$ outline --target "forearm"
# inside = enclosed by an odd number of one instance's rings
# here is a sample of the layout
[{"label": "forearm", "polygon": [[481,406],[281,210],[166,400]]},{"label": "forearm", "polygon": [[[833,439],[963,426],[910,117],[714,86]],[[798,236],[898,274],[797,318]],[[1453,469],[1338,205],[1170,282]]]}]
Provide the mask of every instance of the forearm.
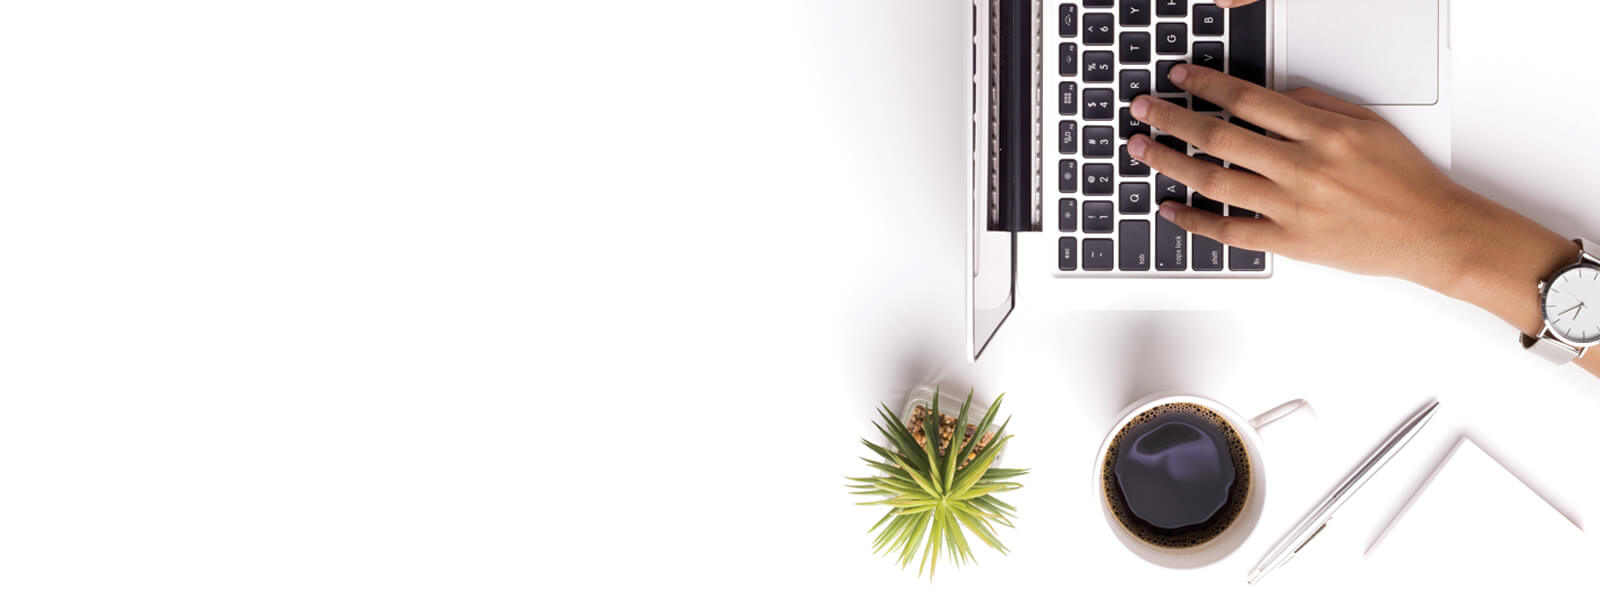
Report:
[{"label": "forearm", "polygon": [[[1486,230],[1460,232],[1460,264],[1442,281],[1421,283],[1454,298],[1476,305],[1501,318],[1523,334],[1536,338],[1544,327],[1538,283],[1561,267],[1574,263],[1579,255],[1579,248],[1573,241],[1537,224],[1526,217],[1491,202],[1474,203],[1490,213],[1477,221],[1486,225]],[[1574,363],[1600,377],[1600,352],[1591,352]]]}]

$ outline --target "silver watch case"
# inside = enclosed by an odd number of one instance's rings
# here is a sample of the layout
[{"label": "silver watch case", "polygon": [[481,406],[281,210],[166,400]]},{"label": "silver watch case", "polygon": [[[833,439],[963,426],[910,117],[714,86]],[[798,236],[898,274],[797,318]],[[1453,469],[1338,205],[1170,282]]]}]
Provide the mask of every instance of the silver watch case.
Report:
[{"label": "silver watch case", "polygon": [[1590,347],[1600,346],[1600,339],[1589,341],[1580,341],[1569,338],[1558,331],[1550,327],[1550,317],[1547,312],[1548,295],[1551,284],[1562,276],[1574,270],[1589,269],[1600,271],[1600,248],[1592,242],[1582,238],[1575,240],[1580,249],[1580,255],[1576,262],[1560,269],[1538,283],[1540,311],[1544,324],[1537,339],[1522,335],[1521,340],[1524,347],[1550,359],[1554,362],[1564,362],[1583,357]]},{"label": "silver watch case", "polygon": [[1550,292],[1550,284],[1562,276],[1579,269],[1593,270],[1600,275],[1600,261],[1590,262],[1589,258],[1585,257],[1574,264],[1569,264],[1553,274],[1543,282],[1539,282],[1539,315],[1544,318],[1544,327],[1539,333],[1540,338],[1554,338],[1578,351],[1579,355],[1591,347],[1600,346],[1600,338],[1583,341],[1572,339],[1556,330],[1550,328],[1549,296]]}]

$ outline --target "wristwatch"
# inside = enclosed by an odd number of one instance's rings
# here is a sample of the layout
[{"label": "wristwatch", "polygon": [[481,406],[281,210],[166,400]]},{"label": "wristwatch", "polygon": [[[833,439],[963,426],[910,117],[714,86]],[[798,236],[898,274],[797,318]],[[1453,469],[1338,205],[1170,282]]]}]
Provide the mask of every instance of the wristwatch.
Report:
[{"label": "wristwatch", "polygon": [[1536,339],[1523,334],[1520,339],[1524,348],[1557,364],[1564,364],[1583,356],[1589,348],[1600,345],[1600,245],[1582,238],[1574,240],[1580,248],[1580,255],[1576,263],[1562,267],[1539,283],[1540,302],[1545,325]]}]

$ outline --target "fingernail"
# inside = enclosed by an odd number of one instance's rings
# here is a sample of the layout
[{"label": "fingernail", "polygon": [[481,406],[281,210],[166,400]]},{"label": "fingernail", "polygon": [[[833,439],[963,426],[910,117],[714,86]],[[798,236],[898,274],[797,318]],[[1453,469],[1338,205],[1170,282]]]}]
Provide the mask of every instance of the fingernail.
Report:
[{"label": "fingernail", "polygon": [[1146,150],[1148,146],[1149,140],[1142,135],[1136,135],[1130,140],[1128,145],[1129,153],[1136,158],[1143,159]]},{"label": "fingernail", "polygon": [[1176,213],[1176,202],[1172,201],[1162,202],[1158,210],[1161,217],[1169,221],[1169,222],[1173,221]]},{"label": "fingernail", "polygon": [[1139,96],[1131,104],[1130,110],[1133,117],[1142,121],[1146,117],[1150,103],[1150,96]]},{"label": "fingernail", "polygon": [[1170,81],[1174,84],[1181,85],[1187,77],[1189,69],[1187,65],[1175,65],[1170,70],[1168,76]]}]

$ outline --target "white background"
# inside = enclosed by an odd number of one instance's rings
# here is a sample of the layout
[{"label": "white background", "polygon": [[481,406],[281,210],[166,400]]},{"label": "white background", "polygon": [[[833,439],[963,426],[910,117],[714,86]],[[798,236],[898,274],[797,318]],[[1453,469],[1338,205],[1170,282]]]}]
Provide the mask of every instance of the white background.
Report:
[{"label": "white background", "polygon": [[[1211,597],[1337,595],[1429,587],[1440,575],[1378,576],[1359,558],[1367,543],[1456,436],[1470,434],[1575,522],[1588,526],[1600,512],[1592,446],[1600,386],[1574,371],[1539,366],[1516,350],[1504,325],[1401,284],[1352,279],[1296,322],[1245,314],[1018,312],[981,366],[961,360],[962,2],[911,0],[561,2],[286,0],[251,2],[57,0],[0,3],[0,596],[28,598],[736,596],[1105,595],[1135,584]],[[1318,413],[1268,430],[1274,492],[1256,537],[1221,565],[1197,572],[1162,571],[1137,561],[1110,537],[1087,485],[1092,454],[1116,409],[1147,392],[1175,386],[1215,396],[1248,413],[1303,395]],[[1592,193],[1599,117],[1583,112],[1597,91],[1585,41],[1600,10],[1576,0],[1519,14],[1508,3],[1457,2],[1462,86],[1455,161],[1462,179],[1572,235],[1600,236],[1600,212],[1569,214],[1545,198]],[[1036,470],[1012,499],[1023,512],[1006,558],[980,551],[981,567],[942,571],[933,586],[867,552],[874,511],[850,505],[841,477],[855,473],[871,407],[929,379],[1007,397],[1018,435],[1007,461]],[[1248,591],[1242,575],[1276,535],[1401,417],[1431,396],[1449,403],[1436,422],[1291,566]],[[1579,572],[1473,574],[1507,590],[1533,583],[1581,593]],[[1543,46],[1505,44],[1507,31]]]}]

